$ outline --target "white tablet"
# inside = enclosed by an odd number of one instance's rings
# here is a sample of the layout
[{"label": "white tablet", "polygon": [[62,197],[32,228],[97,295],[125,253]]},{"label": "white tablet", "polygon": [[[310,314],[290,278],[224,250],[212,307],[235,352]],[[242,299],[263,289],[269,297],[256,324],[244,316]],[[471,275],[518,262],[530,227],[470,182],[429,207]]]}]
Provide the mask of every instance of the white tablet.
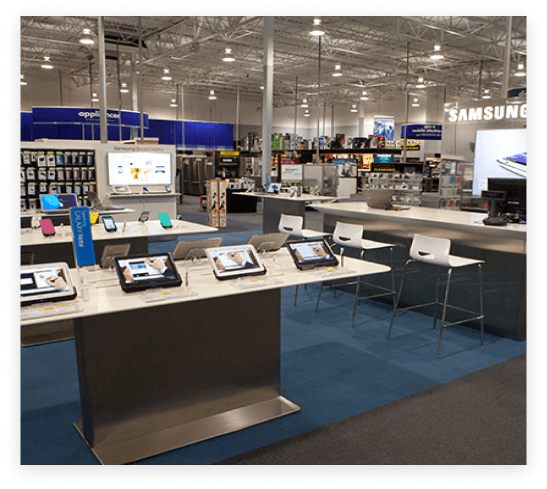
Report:
[{"label": "white tablet", "polygon": [[21,280],[21,306],[42,302],[70,300],[76,298],[76,291],[72,283],[69,269],[66,262],[31,265],[23,265],[20,270]]},{"label": "white tablet", "polygon": [[215,275],[217,279],[221,280],[252,275],[261,275],[266,273],[266,269],[259,259],[256,249],[251,245],[245,245],[233,246],[227,247],[209,248],[205,250],[207,256],[211,263]]}]

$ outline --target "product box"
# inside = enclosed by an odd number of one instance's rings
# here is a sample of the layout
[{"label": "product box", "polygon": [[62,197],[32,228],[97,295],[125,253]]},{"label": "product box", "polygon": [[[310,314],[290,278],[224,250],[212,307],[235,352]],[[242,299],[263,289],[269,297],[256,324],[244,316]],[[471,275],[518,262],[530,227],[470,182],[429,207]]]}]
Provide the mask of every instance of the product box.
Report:
[{"label": "product box", "polygon": [[208,225],[214,227],[226,227],[227,223],[226,202],[227,198],[226,193],[227,184],[225,180],[216,179],[207,181],[207,201]]}]

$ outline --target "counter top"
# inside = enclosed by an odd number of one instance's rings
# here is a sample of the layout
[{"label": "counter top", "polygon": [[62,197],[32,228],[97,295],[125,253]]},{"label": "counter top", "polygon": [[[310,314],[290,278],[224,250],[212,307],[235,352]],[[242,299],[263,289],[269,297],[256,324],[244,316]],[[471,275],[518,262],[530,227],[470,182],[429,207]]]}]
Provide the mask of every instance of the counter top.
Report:
[{"label": "counter top", "polygon": [[314,202],[329,201],[334,199],[334,197],[323,196],[317,195],[303,194],[299,197],[295,196],[290,198],[290,193],[286,192],[279,193],[279,194],[263,192],[236,192],[237,195],[254,197],[261,198],[267,198],[272,199],[292,201],[301,202]]},{"label": "counter top", "polygon": [[[138,221],[127,222],[126,232],[122,231],[124,226],[123,222],[117,222],[117,231],[113,232],[106,232],[102,223],[97,223],[92,226],[92,235],[94,240],[106,240],[143,237],[174,236],[185,234],[207,233],[218,232],[217,228],[180,220],[172,220],[173,227],[169,229],[164,229],[161,225],[159,220],[151,220],[144,223],[136,222]],[[56,235],[49,237],[44,237],[39,229],[25,228],[21,230],[21,246],[28,246],[47,245],[59,243],[67,243],[72,241],[72,235],[71,226],[56,226]]]},{"label": "counter top", "polygon": [[[184,261],[174,262],[183,280],[182,286],[155,290],[155,292],[164,292],[168,298],[170,293],[186,287],[195,295],[169,298],[147,303],[142,297],[142,292],[125,293],[121,288],[115,270],[94,269],[94,267],[84,267],[81,273],[88,290],[88,300],[83,300],[81,294],[73,301],[68,301],[81,307],[81,311],[36,319],[27,319],[20,323],[24,326],[80,317],[92,316],[161,305],[166,303],[199,300],[247,293],[259,290],[265,290],[323,281],[333,278],[320,277],[309,271],[302,271],[297,269],[287,249],[283,248],[275,252],[264,255],[262,261],[268,271],[266,275],[255,277],[249,277],[244,280],[277,279],[277,283],[267,284],[256,287],[240,288],[233,284],[236,279],[220,281],[214,277],[212,267],[207,259],[200,259],[188,265],[188,285],[186,281],[186,265]],[[335,276],[341,278],[387,272],[391,269],[387,266],[353,258],[344,257],[344,268],[354,272]],[[71,269],[72,280],[78,290],[80,290],[77,269]],[[44,303],[39,306],[27,306],[45,308],[56,303]]]},{"label": "counter top", "polygon": [[487,226],[482,221],[486,216],[482,213],[475,213],[420,207],[411,207],[407,210],[395,211],[369,208],[365,201],[351,201],[349,202],[335,202],[312,204],[313,208],[323,213],[345,217],[396,222],[413,222],[421,225],[447,229],[463,230],[467,232],[492,236],[526,240],[527,225],[510,223],[505,226]]}]

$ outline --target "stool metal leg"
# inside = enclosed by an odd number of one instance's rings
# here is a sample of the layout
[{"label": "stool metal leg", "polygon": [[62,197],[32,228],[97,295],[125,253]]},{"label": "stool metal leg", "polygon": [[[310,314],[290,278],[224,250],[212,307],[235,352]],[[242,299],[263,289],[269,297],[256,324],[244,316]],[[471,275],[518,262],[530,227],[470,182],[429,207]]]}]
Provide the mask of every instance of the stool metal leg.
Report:
[{"label": "stool metal leg", "polygon": [[481,327],[481,347],[484,347],[484,322],[483,317],[484,319],[483,302],[483,285],[482,268],[482,264],[478,263],[479,275],[479,294],[480,308],[479,313],[481,317],[480,321]]},{"label": "stool metal leg", "polygon": [[395,313],[396,299],[395,279],[394,272],[394,256],[393,247],[390,247],[390,258],[391,274],[392,292],[393,290],[392,297],[393,301],[394,311]]},{"label": "stool metal leg", "polygon": [[389,340],[394,320],[396,319],[396,311],[400,300],[401,294],[406,276],[408,265],[414,260],[410,259],[406,262],[404,269],[403,275],[397,296],[397,297],[393,313],[388,332],[386,339],[387,340]]},{"label": "stool metal leg", "polygon": [[357,303],[358,301],[358,297],[360,285],[360,281],[361,277],[359,276],[357,281],[356,288],[355,298],[353,307],[352,322],[352,329],[354,326],[354,322],[356,310]]},{"label": "stool metal leg", "polygon": [[444,305],[443,304],[442,320],[440,334],[437,356],[436,360],[440,360],[440,353],[443,334],[446,315],[446,311],[448,299],[451,276],[452,269],[450,267],[447,273],[447,281],[446,285]]},{"label": "stool metal leg", "polygon": [[439,266],[438,269],[438,277],[436,287],[435,300],[434,311],[434,315],[433,330],[436,330],[437,312],[438,297],[439,293],[439,289],[441,274],[441,266]]},{"label": "stool metal leg", "polygon": [[316,307],[314,313],[317,313],[320,299],[323,288],[323,282],[321,282],[321,283],[317,300]]}]

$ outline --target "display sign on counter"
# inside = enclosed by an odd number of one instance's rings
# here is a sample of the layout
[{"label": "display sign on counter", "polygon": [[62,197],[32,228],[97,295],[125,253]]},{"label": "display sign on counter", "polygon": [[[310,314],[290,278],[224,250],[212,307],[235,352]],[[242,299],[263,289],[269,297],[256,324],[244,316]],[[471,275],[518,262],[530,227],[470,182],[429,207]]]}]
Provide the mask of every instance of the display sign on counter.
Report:
[{"label": "display sign on counter", "polygon": [[95,254],[92,233],[89,207],[73,207],[70,211],[70,218],[73,236],[73,244],[77,266],[80,267],[95,264]]}]

